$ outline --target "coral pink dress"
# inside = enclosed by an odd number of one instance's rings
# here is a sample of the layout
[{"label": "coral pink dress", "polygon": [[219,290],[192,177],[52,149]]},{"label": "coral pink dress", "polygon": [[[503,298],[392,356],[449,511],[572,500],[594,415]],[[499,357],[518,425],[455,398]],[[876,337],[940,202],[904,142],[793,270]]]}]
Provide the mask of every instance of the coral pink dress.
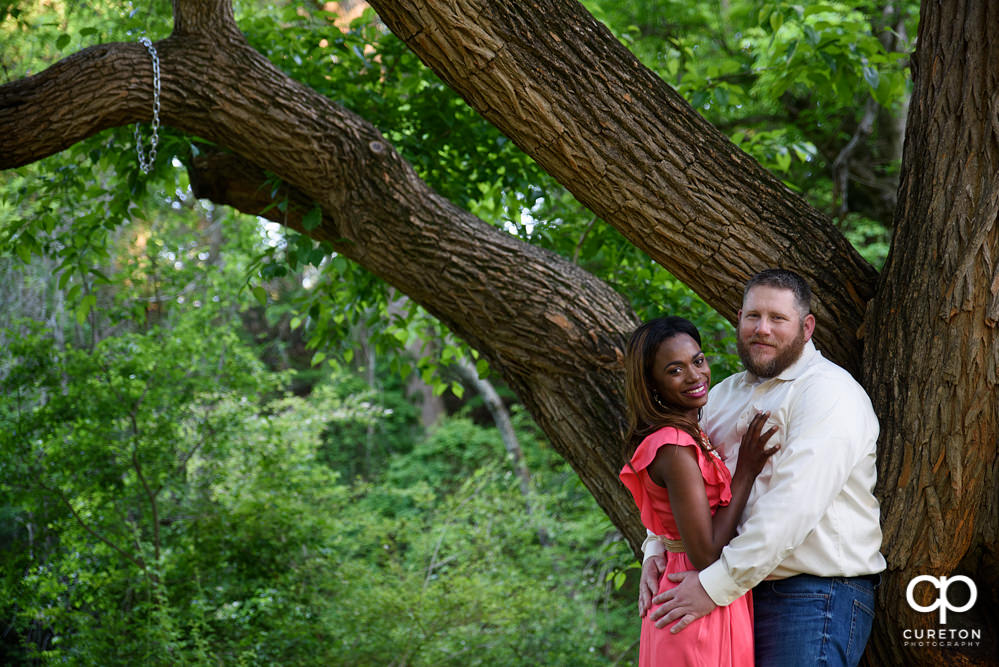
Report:
[{"label": "coral pink dress", "polygon": [[[669,633],[669,626],[658,630],[647,614],[642,623],[639,662],[640,667],[684,666],[693,667],[752,667],[754,653],[751,597],[747,594],[725,607],[717,607],[712,613],[696,620],[678,634]],[[640,443],[630,461],[621,471],[620,478],[631,492],[639,508],[643,524],[655,534],[672,539],[681,538],[670,504],[667,489],[652,482],[647,471],[660,447],[669,444],[695,447],[712,515],[718,507],[728,505],[731,499],[731,476],[725,464],[715,455],[705,453],[687,433],[672,427],[665,427],[648,436]],[[666,552],[667,566],[659,585],[659,593],[674,587],[664,574],[695,570],[686,553]]]}]

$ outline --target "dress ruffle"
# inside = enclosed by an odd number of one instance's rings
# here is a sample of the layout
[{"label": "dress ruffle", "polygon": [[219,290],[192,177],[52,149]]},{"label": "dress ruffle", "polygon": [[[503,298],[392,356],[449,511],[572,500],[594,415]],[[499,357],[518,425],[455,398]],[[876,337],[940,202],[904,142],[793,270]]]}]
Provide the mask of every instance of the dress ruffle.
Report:
[{"label": "dress ruffle", "polygon": [[[747,594],[725,607],[719,607],[706,616],[696,620],[680,633],[672,634],[668,628],[656,629],[648,613],[642,623],[639,662],[640,667],[753,667],[753,638],[751,597]],[[669,501],[668,490],[653,483],[647,470],[664,444],[696,447],[698,462],[712,514],[720,507],[731,503],[731,476],[726,466],[715,454],[706,453],[689,434],[673,427],[666,427],[651,434],[640,443],[630,461],[621,471],[620,478],[633,495],[645,526],[654,533],[673,539],[681,538]],[[675,586],[665,575],[695,570],[686,553],[666,552],[666,569],[659,583],[659,593]]]}]

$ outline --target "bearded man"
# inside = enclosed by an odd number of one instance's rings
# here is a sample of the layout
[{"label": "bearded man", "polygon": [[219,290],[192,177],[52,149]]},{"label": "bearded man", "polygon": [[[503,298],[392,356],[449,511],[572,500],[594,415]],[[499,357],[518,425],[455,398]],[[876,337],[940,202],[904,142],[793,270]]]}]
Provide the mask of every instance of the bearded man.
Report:
[{"label": "bearded man", "polygon": [[770,269],[753,276],[746,285],[738,317],[737,346],[745,371],[728,378],[711,390],[701,424],[731,470],[735,469],[742,435],[756,412],[770,412],[768,427],[776,424],[780,448],[757,478],[743,514],[737,536],[724,548],[718,560],[703,570],[669,576],[681,585],[657,595],[662,569],[661,544],[652,538],[646,541],[639,605],[642,615],[650,610],[658,628],[676,633],[719,605],[725,605],[752,589],[756,663],[762,667],[798,667],[811,664],[856,665],[863,654],[873,621],[874,589],[886,564],[879,550],[882,538],[878,503],[873,494],[876,477],[876,444],[879,428],[868,394],[846,371],[822,357],[811,340],[816,318],[810,313],[811,291],[802,277],[788,270]]}]

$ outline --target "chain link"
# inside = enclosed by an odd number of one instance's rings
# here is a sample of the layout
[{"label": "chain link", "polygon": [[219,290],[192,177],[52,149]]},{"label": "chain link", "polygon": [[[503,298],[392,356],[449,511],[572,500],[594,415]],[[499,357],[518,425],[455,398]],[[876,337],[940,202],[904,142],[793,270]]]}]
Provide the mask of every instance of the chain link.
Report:
[{"label": "chain link", "polygon": [[158,131],[160,124],[159,112],[160,108],[160,68],[158,55],[155,48],[147,37],[143,37],[138,41],[147,48],[152,59],[153,69],[153,104],[152,137],[147,161],[144,153],[141,140],[139,124],[135,125],[135,137],[137,154],[140,168],[144,174],[148,174],[151,170],[155,160],[158,141]]}]

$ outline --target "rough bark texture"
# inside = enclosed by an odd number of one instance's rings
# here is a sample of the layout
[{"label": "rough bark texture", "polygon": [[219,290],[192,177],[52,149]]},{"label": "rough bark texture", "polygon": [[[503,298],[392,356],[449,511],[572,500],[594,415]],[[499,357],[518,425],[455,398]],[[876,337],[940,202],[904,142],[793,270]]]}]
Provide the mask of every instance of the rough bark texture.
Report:
[{"label": "rough bark texture", "polygon": [[[999,120],[999,38],[993,30],[999,20],[999,4],[969,1],[944,3],[924,2],[913,72],[914,84],[892,250],[883,272],[881,288],[869,311],[864,376],[880,418],[882,430],[879,490],[885,522],[884,551],[891,569],[880,592],[880,604],[890,612],[882,615],[868,653],[872,664],[993,664],[996,655],[997,525],[997,432],[999,424],[999,253]],[[947,629],[981,629],[983,645],[977,649],[925,647],[904,650],[903,633],[907,628],[939,628],[937,615],[916,613],[904,602],[907,583],[918,574],[941,576],[961,573],[976,581],[980,599],[969,613],[948,615]],[[919,604],[929,605],[938,593],[926,584],[917,589]]]},{"label": "rough bark texture", "polygon": [[[903,649],[902,628],[924,627],[930,616],[912,613],[903,592],[911,575],[967,572],[978,582],[980,603],[960,621],[981,628],[986,641],[994,641],[997,625],[988,602],[996,587],[997,344],[995,333],[999,310],[997,134],[996,40],[989,31],[999,17],[988,2],[924,3],[894,250],[880,280],[826,220],[730,144],[576,4],[565,0],[516,3],[481,0],[377,2],[383,20],[435,71],[598,214],[730,317],[738,310],[743,279],[760,268],[779,264],[803,272],[816,289],[819,345],[835,360],[862,374],[883,423],[880,494],[890,570],[881,591],[880,610],[868,660],[873,664],[988,664],[993,654],[947,648]],[[293,205],[279,221],[299,229],[301,214],[317,202],[323,210],[323,224],[309,233],[379,275],[439,317],[497,367],[633,546],[642,534],[630,500],[617,479],[622,407],[619,358],[623,336],[636,322],[622,298],[565,260],[526,245],[458,209],[428,189],[371,125],[283,75],[247,45],[232,20],[228,1],[177,2],[175,34],[158,44],[163,80],[162,122],[212,141],[233,153],[203,153],[191,175],[199,194],[256,214],[271,204],[263,169],[281,176]],[[0,169],[35,161],[106,128],[150,119],[150,56],[139,44],[110,44],[84,50],[35,76],[0,87]],[[866,328],[863,357],[857,337]]]}]

